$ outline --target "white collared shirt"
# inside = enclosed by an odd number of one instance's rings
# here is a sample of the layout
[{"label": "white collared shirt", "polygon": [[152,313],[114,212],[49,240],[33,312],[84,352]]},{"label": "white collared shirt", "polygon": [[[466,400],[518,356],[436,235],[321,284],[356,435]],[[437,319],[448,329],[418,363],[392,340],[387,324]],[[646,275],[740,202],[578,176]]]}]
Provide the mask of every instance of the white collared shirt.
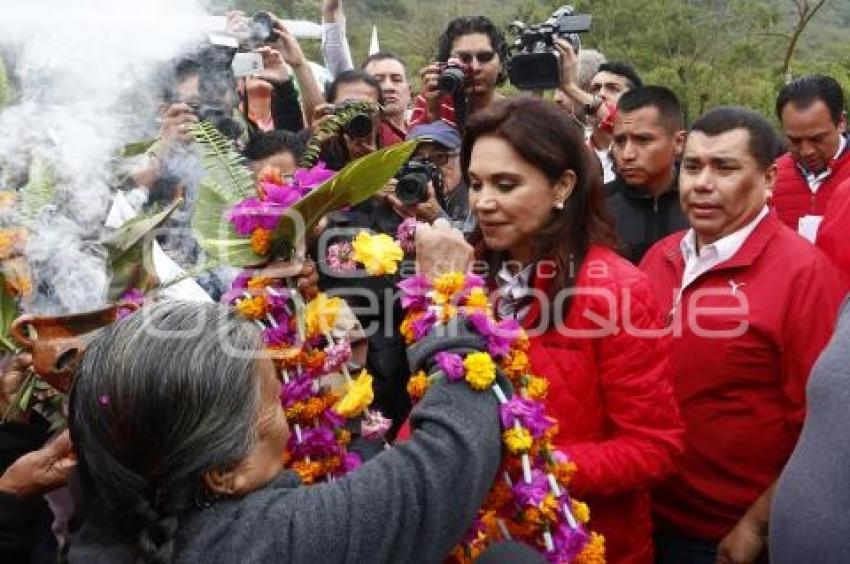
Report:
[{"label": "white collared shirt", "polygon": [[516,305],[526,298],[531,295],[530,280],[534,265],[534,263],[529,264],[518,273],[514,274],[509,270],[506,263],[503,263],[497,274],[499,282],[499,293],[501,297],[499,301],[498,313],[501,318],[510,317],[516,319],[522,319],[529,310],[530,304],[522,304],[517,311]]},{"label": "white collared shirt", "polygon": [[[828,166],[825,170],[819,173],[813,173],[808,171],[803,167],[798,165],[799,168],[813,194],[816,194],[823,182],[831,176],[832,172],[832,168]],[[839,147],[833,159],[833,161],[837,160],[842,154],[847,146],[848,141],[844,135],[840,135],[840,140]]]},{"label": "white collared shirt", "polygon": [[703,245],[697,252],[696,241],[696,232],[690,228],[682,240],[680,246],[685,262],[685,266],[681,288],[679,292],[679,300],[683,291],[699,277],[710,270],[715,266],[732,258],[739,250],[758,225],[768,214],[768,207],[764,206],[757,216],[748,224],[736,231],[708,245]]}]

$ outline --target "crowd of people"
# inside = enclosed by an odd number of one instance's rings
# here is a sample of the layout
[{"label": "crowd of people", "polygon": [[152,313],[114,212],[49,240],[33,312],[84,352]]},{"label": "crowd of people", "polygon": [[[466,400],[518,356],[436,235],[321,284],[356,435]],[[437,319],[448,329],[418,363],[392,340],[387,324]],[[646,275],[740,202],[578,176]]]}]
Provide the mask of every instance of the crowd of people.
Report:
[{"label": "crowd of people", "polygon": [[[107,225],[117,227],[143,211],[192,193],[185,172],[192,124],[209,117],[207,106],[227,108],[213,118],[256,172],[273,165],[285,177],[293,175],[308,144],[343,107],[369,101],[368,125],[323,136],[319,158],[332,171],[405,140],[418,140],[412,159],[430,163],[439,174],[415,202],[399,196],[395,179],[366,201],[327,215],[320,231],[363,229],[394,235],[405,219],[417,219],[415,269],[432,278],[449,271],[481,273],[498,319],[513,319],[527,331],[532,372],[548,380],[547,414],[558,422],[553,442],[577,466],[569,490],[591,508],[590,528],[604,536],[607,562],[628,564],[842,562],[850,524],[846,518],[848,444],[843,440],[850,317],[842,304],[849,290],[850,254],[844,222],[850,218],[850,154],[844,91],[833,77],[812,74],[788,82],[776,95],[777,131],[766,116],[736,105],[714,108],[687,124],[677,94],[663,85],[645,84],[634,66],[557,39],[561,84],[551,95],[504,95],[508,46],[501,30],[484,15],[453,19],[440,37],[435,60],[417,75],[395,54],[379,50],[355,68],[348,45],[342,0],[323,0],[322,53],[331,82],[321,85],[292,33],[274,16],[274,40],[260,47],[264,71],[223,88],[203,49],[173,63],[163,89],[159,137],[117,190]],[[84,353],[69,399],[69,434],[57,436],[36,416],[0,424],[0,562],[441,562],[463,536],[496,477],[501,451],[497,398],[444,382],[432,386],[414,409],[407,390],[412,373],[434,370],[437,353],[487,348],[463,330],[452,338],[429,335],[412,347],[404,338],[402,302],[397,295],[364,313],[363,295],[390,296],[404,273],[368,278],[340,277],[316,244],[297,278],[302,291],[343,295],[368,333],[364,365],[374,377],[374,406],[392,421],[385,448],[363,449],[368,462],[341,480],[303,487],[281,458],[290,430],[279,399],[280,380],[271,361],[223,351],[215,334],[224,330],[238,351],[262,349],[259,329],[225,305],[175,299],[155,303],[102,331]],[[3,364],[0,410],[11,404],[31,358],[21,353]],[[481,555],[479,562],[543,562],[544,557],[506,539]],[[195,280],[214,303],[226,292],[227,271],[218,269]],[[439,78],[449,62],[466,70],[461,97],[441,90]],[[45,504],[44,495],[70,483],[71,499]],[[230,25],[244,24],[244,15],[231,13]]]}]

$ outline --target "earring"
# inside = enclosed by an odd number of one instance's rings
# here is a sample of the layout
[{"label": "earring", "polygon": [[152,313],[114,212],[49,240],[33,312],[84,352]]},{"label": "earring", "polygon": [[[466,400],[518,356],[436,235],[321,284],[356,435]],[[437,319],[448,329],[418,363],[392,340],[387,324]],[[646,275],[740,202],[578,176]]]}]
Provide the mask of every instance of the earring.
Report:
[{"label": "earring", "polygon": [[557,202],[554,207],[558,210],[563,210],[564,206],[564,203],[562,202]]}]

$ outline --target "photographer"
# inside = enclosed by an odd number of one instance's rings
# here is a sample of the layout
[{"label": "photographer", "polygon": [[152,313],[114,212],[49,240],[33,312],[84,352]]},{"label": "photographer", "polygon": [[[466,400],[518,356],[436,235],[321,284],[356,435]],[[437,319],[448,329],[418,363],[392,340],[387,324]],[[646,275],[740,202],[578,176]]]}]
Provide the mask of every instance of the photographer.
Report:
[{"label": "photographer", "polygon": [[592,126],[589,145],[598,157],[603,168],[605,184],[615,179],[614,163],[610,153],[617,101],[626,92],[642,86],[642,80],[635,70],[628,64],[617,62],[605,62],[600,65],[598,71],[591,80],[589,92],[579,86],[579,60],[570,44],[562,40],[556,40],[556,47],[561,56],[562,66],[562,83],[559,95],[565,95],[582,108]]},{"label": "photographer", "polygon": [[485,16],[468,16],[454,19],[439,38],[438,62],[425,67],[421,72],[421,94],[417,97],[410,127],[440,119],[459,129],[463,129],[462,119],[456,115],[457,106],[453,102],[451,92],[440,91],[440,77],[447,63],[453,63],[463,70],[464,80],[460,93],[465,101],[465,113],[471,115],[503,97],[495,89],[504,83],[507,77],[504,67],[508,51],[503,33]]}]

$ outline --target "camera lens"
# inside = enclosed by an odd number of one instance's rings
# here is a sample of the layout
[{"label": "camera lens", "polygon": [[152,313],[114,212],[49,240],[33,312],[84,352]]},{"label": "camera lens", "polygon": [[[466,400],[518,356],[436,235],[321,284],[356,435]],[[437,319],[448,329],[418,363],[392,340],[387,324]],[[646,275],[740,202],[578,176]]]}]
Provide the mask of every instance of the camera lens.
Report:
[{"label": "camera lens", "polygon": [[395,190],[396,197],[406,206],[412,206],[427,200],[427,184],[430,178],[427,174],[421,173],[410,173],[399,178]]},{"label": "camera lens", "polygon": [[346,126],[345,131],[352,137],[362,139],[370,137],[373,131],[373,122],[371,116],[365,113],[356,113]]},{"label": "camera lens", "polygon": [[258,12],[252,17],[251,28],[251,38],[252,42],[259,44],[267,43],[276,39],[276,34],[274,30],[274,23],[271,16],[266,12]]},{"label": "camera lens", "polygon": [[438,89],[442,92],[453,94],[458,91],[463,87],[465,80],[465,74],[462,69],[455,67],[448,67],[440,73],[438,80]]}]

